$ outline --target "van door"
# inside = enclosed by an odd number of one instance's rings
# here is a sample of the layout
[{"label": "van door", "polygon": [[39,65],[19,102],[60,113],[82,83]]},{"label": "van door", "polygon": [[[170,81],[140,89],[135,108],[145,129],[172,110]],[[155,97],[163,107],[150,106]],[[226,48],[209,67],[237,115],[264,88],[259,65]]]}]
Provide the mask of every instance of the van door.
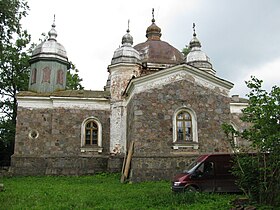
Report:
[{"label": "van door", "polygon": [[236,179],[231,173],[232,166],[232,162],[227,157],[223,160],[218,160],[216,163],[216,187],[215,191],[220,192],[238,192],[240,191],[238,187],[237,187],[235,183]]},{"label": "van door", "polygon": [[202,162],[199,167],[195,170],[193,177],[194,180],[197,185],[200,189],[201,191],[208,192],[213,192],[215,188],[214,164],[213,162],[205,161],[207,162]]}]

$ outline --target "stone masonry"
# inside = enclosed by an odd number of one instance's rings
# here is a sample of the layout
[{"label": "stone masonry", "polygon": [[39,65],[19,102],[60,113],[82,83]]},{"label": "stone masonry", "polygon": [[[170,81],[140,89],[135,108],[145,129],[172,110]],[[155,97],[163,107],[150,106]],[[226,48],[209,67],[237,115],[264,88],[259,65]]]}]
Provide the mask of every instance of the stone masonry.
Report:
[{"label": "stone masonry", "polygon": [[17,132],[16,139],[15,151],[12,162],[12,169],[15,174],[29,175],[36,174],[91,174],[98,171],[107,171],[108,155],[92,154],[81,153],[81,125],[84,119],[90,116],[96,116],[101,122],[103,126],[102,141],[103,150],[105,154],[109,154],[109,138],[110,134],[109,123],[109,111],[75,109],[67,110],[62,108],[58,109],[31,109],[19,108],[18,111]]},{"label": "stone masonry", "polygon": [[[229,104],[230,98],[222,95],[218,92],[199,85],[190,80],[181,80],[164,86],[161,88],[157,88],[134,95],[128,105],[128,131],[128,142],[135,141],[134,157],[132,162],[133,180],[138,180],[142,178],[147,180],[164,178],[169,179],[180,170],[182,171],[194,157],[204,153],[221,153],[230,152],[229,144],[226,140],[221,127],[222,123],[230,121],[230,109]],[[176,150],[172,149],[173,143],[173,138],[172,133],[174,112],[180,107],[189,107],[197,113],[197,119],[199,146],[198,150],[190,148],[184,148]]]}]

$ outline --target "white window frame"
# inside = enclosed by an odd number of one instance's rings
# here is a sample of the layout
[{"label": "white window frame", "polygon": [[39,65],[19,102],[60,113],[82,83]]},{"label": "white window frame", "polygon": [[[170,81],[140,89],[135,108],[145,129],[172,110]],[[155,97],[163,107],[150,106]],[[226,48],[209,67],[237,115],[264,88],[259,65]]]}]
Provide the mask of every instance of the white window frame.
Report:
[{"label": "white window frame", "polygon": [[[182,148],[191,147],[194,149],[198,149],[198,142],[197,123],[197,117],[195,113],[191,108],[187,107],[181,107],[174,112],[173,119],[173,149],[177,149]],[[182,143],[177,141],[177,115],[181,112],[187,112],[190,114],[192,121],[192,140],[191,142],[187,142],[187,141]]]},{"label": "white window frame", "polygon": [[[103,149],[102,146],[102,125],[98,118],[97,118],[93,116],[87,118],[82,122],[81,129],[81,152],[93,152],[95,151],[101,153]],[[86,125],[89,121],[93,121],[97,124],[98,128],[98,136],[97,147],[94,145],[86,145],[85,142],[85,129]]]},{"label": "white window frame", "polygon": [[[233,138],[233,143],[236,149],[236,152],[239,152],[240,142],[239,142],[237,137],[235,135]],[[237,131],[239,130],[237,126],[232,122],[230,122],[230,124],[236,132]],[[234,148],[233,151],[234,153]]]}]

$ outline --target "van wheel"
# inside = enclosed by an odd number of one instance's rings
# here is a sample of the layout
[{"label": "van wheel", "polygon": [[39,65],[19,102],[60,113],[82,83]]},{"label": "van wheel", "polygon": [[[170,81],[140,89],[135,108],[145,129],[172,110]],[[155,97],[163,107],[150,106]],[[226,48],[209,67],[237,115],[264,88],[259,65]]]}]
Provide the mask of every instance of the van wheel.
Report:
[{"label": "van wheel", "polygon": [[184,191],[187,192],[198,192],[198,189],[193,186],[187,186]]}]

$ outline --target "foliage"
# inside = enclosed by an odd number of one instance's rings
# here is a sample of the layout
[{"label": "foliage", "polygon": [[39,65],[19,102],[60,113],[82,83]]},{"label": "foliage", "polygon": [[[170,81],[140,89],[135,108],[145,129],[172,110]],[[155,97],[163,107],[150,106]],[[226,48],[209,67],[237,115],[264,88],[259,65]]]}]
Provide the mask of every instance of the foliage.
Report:
[{"label": "foliage", "polygon": [[66,89],[79,90],[83,90],[84,88],[81,84],[81,83],[83,80],[79,77],[78,73],[79,71],[76,67],[71,61],[70,63],[70,69],[67,70],[67,78]]},{"label": "foliage", "polygon": [[9,164],[9,158],[13,151],[14,140],[17,111],[17,102],[16,95],[18,91],[26,89],[28,84],[28,68],[29,66],[28,61],[29,57],[28,55],[27,46],[30,41],[30,35],[24,30],[22,30],[20,23],[21,18],[27,15],[28,6],[25,0],[2,0],[0,3],[0,35],[1,39],[0,50],[0,93],[1,97],[0,108],[0,151],[1,155],[0,160],[0,165],[5,165]]},{"label": "foliage", "polygon": [[262,81],[252,76],[251,81],[246,82],[247,85],[251,90],[247,96],[249,97],[249,104],[243,111],[242,121],[248,123],[249,127],[243,131],[236,131],[229,125],[223,125],[223,128],[231,141],[233,147],[235,146],[232,142],[234,137],[239,137],[248,140],[251,144],[251,151],[254,151],[254,154],[238,154],[237,149],[233,149],[236,153],[235,165],[233,172],[238,178],[238,184],[251,200],[263,204],[273,205],[277,206],[280,202],[280,88],[276,86],[272,87],[270,94],[261,88]]},{"label": "foliage", "polygon": [[3,181],[5,187],[5,191],[0,193],[0,197],[1,209],[191,209],[209,209],[230,209],[229,201],[237,197],[236,195],[218,194],[190,193],[172,193],[170,189],[170,182],[165,181],[123,184],[120,183],[120,174],[100,174],[95,176],[69,177],[20,177],[4,178]]},{"label": "foliage", "polygon": [[186,45],[185,48],[182,49],[182,52],[185,57],[186,57],[191,50],[191,48],[190,47]]},{"label": "foliage", "polygon": [[0,3],[0,41],[1,39],[0,46],[0,51],[2,54],[3,46],[4,44],[9,43],[12,38],[13,38],[14,34],[20,34],[21,32],[21,27],[20,22],[21,18],[26,16],[29,8],[26,1],[24,0],[1,0]]}]

